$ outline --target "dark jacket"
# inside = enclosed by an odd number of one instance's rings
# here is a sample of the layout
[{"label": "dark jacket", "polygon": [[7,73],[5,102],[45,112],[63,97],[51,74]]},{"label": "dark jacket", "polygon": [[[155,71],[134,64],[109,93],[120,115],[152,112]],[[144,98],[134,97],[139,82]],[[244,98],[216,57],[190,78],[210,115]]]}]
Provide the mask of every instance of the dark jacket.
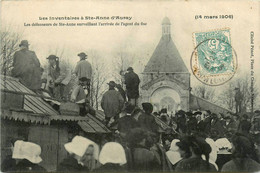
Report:
[{"label": "dark jacket", "polygon": [[70,156],[66,158],[58,165],[57,172],[89,172],[89,169],[87,167],[83,166],[80,164],[78,164],[78,161],[74,158],[71,156]]},{"label": "dark jacket", "polygon": [[41,72],[40,63],[35,53],[36,52],[31,51],[27,49],[23,49],[16,52],[15,51],[13,63],[12,76],[15,77],[19,78],[20,82],[30,89],[36,90],[41,88]]},{"label": "dark jacket", "polygon": [[119,173],[123,172],[127,172],[126,171],[123,167],[118,164],[109,163],[105,163],[107,164],[103,165],[100,167],[94,170],[93,172],[98,172],[102,173],[109,172],[121,172]]},{"label": "dark jacket", "polygon": [[240,103],[242,100],[242,95],[240,91],[239,91],[235,93],[235,102]]},{"label": "dark jacket", "polygon": [[211,127],[211,131],[214,130],[215,130],[219,133],[217,134],[223,134],[224,132],[224,128],[222,122],[218,119],[212,119],[211,124],[210,122]]},{"label": "dark jacket", "polygon": [[197,125],[197,119],[194,117],[190,117],[189,121],[187,123],[187,127],[189,132],[196,131]]},{"label": "dark jacket", "polygon": [[138,121],[140,125],[140,127],[146,130],[156,133],[158,132],[158,126],[155,120],[155,117],[153,115],[145,113],[144,113],[140,115],[138,119]]},{"label": "dark jacket", "polygon": [[121,111],[124,105],[124,101],[121,95],[118,91],[114,90],[109,90],[104,93],[104,94],[101,101],[101,106],[104,111],[106,117],[113,117],[119,114]]},{"label": "dark jacket", "polygon": [[217,171],[214,165],[210,163],[207,163],[206,161],[199,157],[195,158],[190,158],[181,160],[177,165],[175,169],[176,172],[217,172]]},{"label": "dark jacket", "polygon": [[234,122],[236,121],[231,120],[228,124],[225,122],[224,129],[227,131],[236,132],[238,128],[238,123]]},{"label": "dark jacket", "polygon": [[157,168],[159,167],[159,163],[158,163],[156,158],[153,152],[143,147],[137,147],[133,149],[132,148],[133,162],[133,171],[140,172],[146,172],[153,171]]},{"label": "dark jacket", "polygon": [[221,172],[256,172],[260,171],[260,164],[253,160],[249,158],[244,158],[246,159],[233,159],[225,164],[223,166]]},{"label": "dark jacket", "polygon": [[151,149],[151,150],[155,155],[157,159],[159,164],[158,165],[157,169],[153,171],[156,171],[161,172],[159,171],[166,172],[172,172],[172,165],[169,160],[163,147],[158,144],[158,143],[154,145]]},{"label": "dark jacket", "polygon": [[118,121],[118,126],[117,130],[121,133],[125,134],[129,132],[131,129],[139,127],[139,125],[137,121],[132,117],[129,115],[125,115],[127,116],[121,117]]},{"label": "dark jacket", "polygon": [[132,98],[134,99],[139,97],[139,88],[140,80],[137,74],[133,72],[129,72],[125,74],[125,81],[127,93],[128,98]]},{"label": "dark jacket", "polygon": [[11,171],[15,168],[16,164],[16,160],[12,158],[12,155],[8,155],[3,161],[1,164],[1,171],[3,172],[7,172]]},{"label": "dark jacket", "polygon": [[15,165],[14,172],[47,172],[46,169],[45,169],[39,165],[37,164],[32,163],[26,159],[21,160],[16,166]]},{"label": "dark jacket", "polygon": [[118,87],[118,91],[119,91],[124,100],[125,102],[126,100],[126,93],[122,87]]}]

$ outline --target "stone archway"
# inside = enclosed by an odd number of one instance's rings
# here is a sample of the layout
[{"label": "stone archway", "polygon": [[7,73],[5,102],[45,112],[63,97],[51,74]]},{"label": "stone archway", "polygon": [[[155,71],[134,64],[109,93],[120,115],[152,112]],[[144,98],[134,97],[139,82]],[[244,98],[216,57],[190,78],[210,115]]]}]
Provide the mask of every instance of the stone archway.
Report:
[{"label": "stone archway", "polygon": [[174,90],[174,89],[170,87],[165,86],[157,89],[153,92],[150,98],[150,102],[154,105],[154,110],[155,112],[159,112],[162,108],[167,108],[168,113],[175,112],[180,109],[181,109],[181,98],[178,92]]}]

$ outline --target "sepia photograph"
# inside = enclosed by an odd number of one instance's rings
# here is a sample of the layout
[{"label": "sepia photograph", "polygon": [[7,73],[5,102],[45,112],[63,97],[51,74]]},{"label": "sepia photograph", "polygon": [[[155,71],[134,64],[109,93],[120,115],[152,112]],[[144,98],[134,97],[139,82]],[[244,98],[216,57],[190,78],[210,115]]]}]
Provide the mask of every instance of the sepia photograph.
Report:
[{"label": "sepia photograph", "polygon": [[248,0],[237,1],[233,0],[226,1],[182,0],[171,1],[165,0],[142,1],[119,0],[100,1],[68,0],[45,1],[33,0],[2,0],[0,5],[1,37],[0,67],[1,103],[1,151],[0,172],[141,172],[260,172],[260,1]]}]

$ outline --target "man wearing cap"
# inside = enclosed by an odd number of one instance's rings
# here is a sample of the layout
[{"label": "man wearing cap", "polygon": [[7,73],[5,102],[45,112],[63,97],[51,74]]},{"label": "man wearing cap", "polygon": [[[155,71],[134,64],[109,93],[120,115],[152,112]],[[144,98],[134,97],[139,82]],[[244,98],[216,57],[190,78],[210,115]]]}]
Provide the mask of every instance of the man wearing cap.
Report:
[{"label": "man wearing cap", "polygon": [[104,111],[105,115],[105,123],[107,126],[109,122],[112,117],[114,117],[114,120],[116,123],[119,118],[119,114],[121,111],[124,105],[124,100],[119,92],[115,90],[116,83],[114,81],[110,81],[108,84],[109,86],[109,90],[105,92],[102,98],[101,102],[101,106]]},{"label": "man wearing cap", "polygon": [[140,80],[137,74],[134,72],[132,67],[130,67],[127,69],[127,73],[125,75],[126,92],[127,93],[128,101],[130,101],[131,104],[136,105],[137,105],[137,100],[139,96],[139,88]]},{"label": "man wearing cap", "polygon": [[20,50],[15,52],[13,62],[12,76],[18,78],[22,84],[23,84],[30,89],[34,90],[35,91],[39,90],[41,87],[41,72],[40,63],[35,53],[35,52],[29,50],[29,44],[27,40],[22,40],[20,44],[19,43]]},{"label": "man wearing cap", "polygon": [[69,83],[71,79],[71,70],[67,67],[62,64],[60,64],[59,57],[58,57],[55,55],[49,55],[47,58],[49,62],[48,70],[47,75],[48,86],[51,93],[54,97],[64,100],[66,100],[65,89],[66,87]]},{"label": "man wearing cap", "polygon": [[75,68],[74,73],[78,78],[79,79],[83,77],[86,77],[88,80],[88,87],[90,86],[90,82],[92,74],[92,68],[91,64],[87,61],[86,62],[87,56],[84,52],[82,52],[77,55],[80,57],[80,61],[77,64]]},{"label": "man wearing cap", "polygon": [[242,99],[242,95],[239,89],[240,88],[235,88],[235,98],[236,106],[235,104],[236,109],[236,113],[241,113],[241,107]]}]

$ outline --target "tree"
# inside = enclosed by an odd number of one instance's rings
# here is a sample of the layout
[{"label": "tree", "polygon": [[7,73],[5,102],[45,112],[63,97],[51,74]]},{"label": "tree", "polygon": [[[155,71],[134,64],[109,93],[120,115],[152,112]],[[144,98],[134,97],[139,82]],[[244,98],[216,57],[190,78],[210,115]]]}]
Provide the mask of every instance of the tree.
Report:
[{"label": "tree", "polygon": [[99,104],[101,101],[103,95],[107,88],[105,84],[106,84],[108,75],[108,71],[106,63],[104,63],[104,60],[98,52],[94,50],[90,50],[88,54],[90,58],[90,61],[92,65],[92,75],[90,87],[90,100],[91,106],[98,110],[99,106]]},{"label": "tree", "polygon": [[229,83],[229,84],[220,95],[218,99],[220,103],[221,104],[229,109],[233,111],[235,110],[235,103],[234,96],[235,98],[235,93],[234,89],[237,87],[240,90],[242,98],[242,102],[241,106],[242,108],[242,112],[255,111],[251,109],[252,98],[254,100],[253,107],[257,107],[257,103],[256,99],[258,95],[258,89],[255,83],[252,84],[251,81],[250,75],[246,74],[236,79]]},{"label": "tree", "polygon": [[1,52],[0,56],[1,62],[1,74],[11,75],[11,68],[13,64],[13,56],[15,52],[19,50],[19,45],[21,38],[23,34],[22,32],[15,32],[10,28],[12,28],[10,24],[9,26],[0,31],[1,35]]},{"label": "tree", "polygon": [[218,96],[218,104],[219,104],[224,107],[232,111],[234,111],[235,106],[234,93],[234,83],[229,83],[227,87],[225,88],[223,88],[223,92]]},{"label": "tree", "polygon": [[122,72],[124,72],[128,69],[127,68],[133,65],[133,60],[135,55],[132,54],[127,51],[126,48],[121,48],[117,51],[115,51],[114,56],[113,62],[114,66],[114,71],[113,75],[115,79],[115,82],[121,84],[123,87],[124,83],[122,76]]},{"label": "tree", "polygon": [[215,102],[215,89],[212,88],[212,87],[201,84],[196,86],[192,89],[192,91],[194,95],[209,101],[214,102]]}]

